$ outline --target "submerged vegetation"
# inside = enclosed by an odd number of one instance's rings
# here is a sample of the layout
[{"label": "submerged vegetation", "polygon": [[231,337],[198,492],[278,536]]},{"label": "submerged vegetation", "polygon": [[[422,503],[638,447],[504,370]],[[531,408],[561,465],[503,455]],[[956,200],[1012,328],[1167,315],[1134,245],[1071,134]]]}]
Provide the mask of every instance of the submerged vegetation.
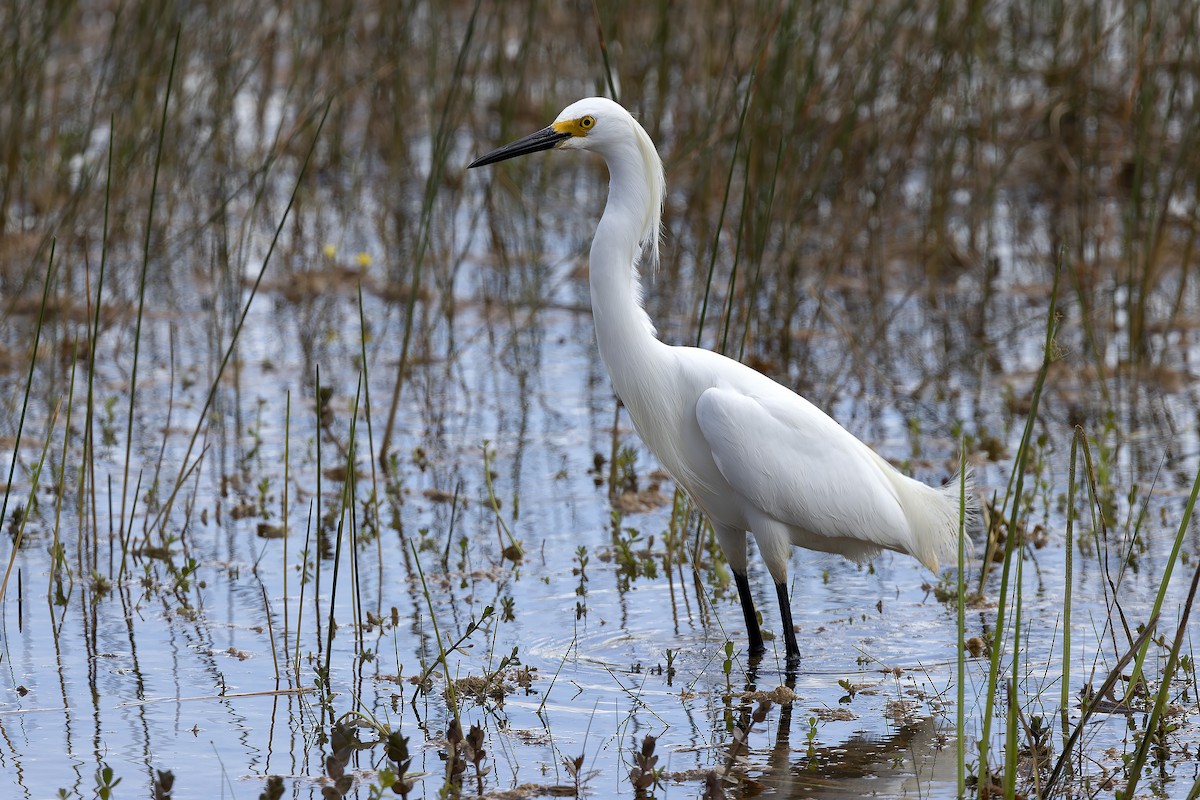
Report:
[{"label": "submerged vegetation", "polygon": [[[1197,683],[1200,283],[1192,274],[1200,228],[1200,6],[1187,3],[670,3],[296,2],[277,4],[8,4],[0,21],[0,523],[5,571],[0,590],[0,782],[12,796],[448,797],[825,795],[1196,797],[1200,790],[1200,687]],[[602,166],[586,159],[529,158],[478,177],[463,170],[473,157],[547,123],[568,101],[613,93],[643,121],[667,163],[666,238],[645,298],[665,340],[721,349],[795,388],[911,474],[935,482],[972,465],[985,518],[941,577],[891,555],[864,566],[801,552],[794,556],[794,611],[804,663],[789,675],[773,640],[763,664],[747,663],[732,578],[709,532],[630,429],[592,348],[583,259],[605,190]]]}]

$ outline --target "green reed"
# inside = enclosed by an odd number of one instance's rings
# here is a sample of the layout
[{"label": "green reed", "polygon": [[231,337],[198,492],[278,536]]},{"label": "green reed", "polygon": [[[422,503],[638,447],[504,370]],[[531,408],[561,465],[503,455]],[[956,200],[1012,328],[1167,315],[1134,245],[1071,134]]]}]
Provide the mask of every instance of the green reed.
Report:
[{"label": "green reed", "polygon": [[[1021,553],[1020,514],[1026,464],[1039,405],[1050,365],[1057,356],[1056,335],[1060,323],[1056,306],[1060,268],[1056,272],[1047,315],[1042,364],[1036,377],[1021,442],[1015,457],[1008,498],[1011,503],[997,603],[995,626],[992,638],[986,697],[982,719],[982,733],[979,743],[980,758],[978,775],[980,790],[990,785],[990,738],[994,704],[999,687],[1007,624],[1006,607],[1010,593],[1014,596],[1015,605],[1012,656],[1005,755],[1005,792],[1010,795],[1014,790],[1017,750],[1016,745],[1017,665],[1020,652],[1020,614],[1022,558]],[[990,542],[985,559],[985,570],[981,571],[981,583],[986,573],[986,565],[990,560],[993,549]],[[1015,578],[1011,579],[1014,557],[1017,565]]]},{"label": "green reed", "polygon": [[[158,194],[158,183],[167,127],[168,113],[182,29],[177,27],[166,84],[148,203],[141,268],[138,284],[138,300],[133,339],[133,349],[129,391],[124,462],[121,489],[120,521],[123,528],[126,517],[126,504],[128,500],[128,487],[135,420],[139,359],[142,340],[141,332],[144,315],[147,272],[150,264],[155,205]],[[123,555],[119,576],[124,575],[125,559]],[[130,518],[135,513],[130,508]],[[138,499],[135,489],[134,502]]]},{"label": "green reed", "polygon": [[[0,503],[0,525],[7,517],[8,503],[19,458],[21,441],[33,385],[46,309],[54,268],[54,254],[56,241],[52,241],[48,260],[40,305],[29,358],[29,364],[19,418],[17,425],[12,457],[5,486],[4,498]],[[3,583],[0,587],[0,600],[4,597],[7,581],[17,554],[17,549],[14,545]],[[31,491],[30,498],[25,509],[24,517],[27,517],[37,496]],[[48,433],[47,444],[50,437]]]}]

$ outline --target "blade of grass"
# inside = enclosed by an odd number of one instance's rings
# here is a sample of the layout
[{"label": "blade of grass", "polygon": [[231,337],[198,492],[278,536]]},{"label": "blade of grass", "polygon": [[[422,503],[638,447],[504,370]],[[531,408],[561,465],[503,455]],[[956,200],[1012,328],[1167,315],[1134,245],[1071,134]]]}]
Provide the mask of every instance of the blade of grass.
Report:
[{"label": "blade of grass", "polygon": [[282,578],[283,588],[283,615],[284,619],[283,634],[283,647],[285,655],[289,652],[289,615],[290,601],[288,589],[288,577],[290,570],[288,557],[289,553],[288,541],[290,533],[289,528],[289,521],[290,439],[291,399],[290,388],[286,393],[285,416],[284,471],[282,494],[283,560]]},{"label": "blade of grass", "polygon": [[[96,361],[101,328],[101,313],[108,252],[110,203],[111,197],[115,117],[110,115],[100,264],[99,269],[95,302],[90,329],[85,427],[83,441],[82,471],[80,476],[79,529],[77,540],[77,562],[80,575],[84,574],[85,537],[89,522],[94,534],[98,526],[96,507],[94,441],[94,383],[96,372]],[[86,499],[90,496],[90,520]],[[91,487],[90,495],[86,490],[87,485]],[[94,570],[96,565],[92,562],[91,566]]]},{"label": "blade of grass", "polygon": [[967,471],[966,466],[966,443],[964,435],[960,440],[959,496],[960,507],[957,555],[957,607],[956,611],[957,633],[957,747],[957,763],[958,797],[965,797],[966,777],[966,764],[965,711],[966,704],[965,691],[966,668],[965,664],[966,648],[965,598],[966,584],[965,580],[966,560],[966,510],[967,506],[966,489]]},{"label": "blade of grass", "polygon": [[[1162,608],[1175,563],[1179,563],[1180,555],[1200,491],[1200,470],[1198,470],[1193,483],[1175,539],[1171,552],[1166,560],[1163,575],[1151,611],[1151,616],[1157,617]],[[1129,684],[1131,691],[1137,686],[1141,678],[1148,645],[1148,641],[1138,653]]]},{"label": "blade of grass", "polygon": [[[1014,598],[1011,617],[1013,622],[1012,633],[1012,656],[1009,668],[1009,683],[1005,756],[1004,797],[1015,797],[1018,759],[1018,720],[1019,712],[1018,677],[1022,652],[1021,642],[1022,626],[1023,572],[1024,562],[1023,543],[1015,542],[1018,538],[1015,528],[1010,528],[1009,542],[1013,543],[1011,548],[1006,547],[1006,560],[1011,556],[1015,562],[1015,574],[1013,590]],[[1017,500],[1014,500],[1014,519]],[[1017,499],[1022,495],[1018,490]]]},{"label": "blade of grass", "polygon": [[611,99],[615,102],[620,102],[609,57],[609,53],[596,0],[592,0],[591,4],[597,37],[603,64],[605,78]]},{"label": "blade of grass", "polygon": [[69,451],[72,413],[78,355],[78,337],[75,338],[72,350],[72,365],[67,398],[67,408],[63,434],[62,459],[55,494],[55,517],[52,542],[50,550],[51,560],[47,588],[47,602],[53,603],[53,589],[60,565],[65,564],[65,560],[60,555],[60,539],[61,515],[65,490],[67,467],[67,455]]},{"label": "blade of grass", "polygon": [[371,507],[372,523],[374,527],[377,552],[378,570],[377,579],[378,589],[375,614],[382,615],[384,576],[384,557],[382,539],[382,525],[379,514],[379,486],[376,468],[372,421],[372,407],[369,385],[370,372],[366,349],[368,330],[366,325],[361,280],[357,286],[360,330],[360,356],[362,364],[362,373],[365,419],[367,427],[368,458],[371,468]]},{"label": "blade of grass", "polygon": [[[338,512],[338,518],[328,611],[327,642],[324,666],[326,696],[332,698],[332,690],[330,685],[332,648],[335,626],[334,609],[338,585],[346,519],[347,514],[352,512],[355,500],[354,491],[354,483],[356,440],[355,432],[362,384],[360,380],[352,412],[346,459],[345,472],[341,494],[341,506]],[[357,629],[361,630],[361,625],[355,625]]]},{"label": "blade of grass", "polygon": [[1132,798],[1156,731],[1169,703],[1171,691],[1171,682],[1179,662],[1179,651],[1187,629],[1187,624],[1200,584],[1200,564],[1197,564],[1186,600],[1181,613],[1180,619],[1167,663],[1162,675],[1158,693],[1134,758],[1133,764],[1128,770],[1129,776],[1125,792],[1119,797]]},{"label": "blade of grass", "polygon": [[[425,601],[428,609],[439,651],[438,660],[443,668],[445,678],[447,686],[447,700],[455,720],[461,724],[457,702],[457,694],[455,686],[451,678],[446,657],[447,651],[444,646],[431,597],[419,558],[419,554],[413,542],[409,540],[409,546],[415,561]],[[437,665],[436,663],[422,671],[425,679]]]},{"label": "blade of grass", "polygon": [[295,644],[293,658],[294,676],[297,686],[301,685],[301,657],[300,652],[305,590],[308,582],[307,577],[308,561],[311,551],[311,539],[313,527],[313,518],[314,510],[313,501],[310,501],[306,528],[306,535],[301,568],[301,583],[300,594],[298,599],[296,620],[297,626],[294,636]]},{"label": "blade of grass", "polygon": [[276,684],[278,690],[281,677],[278,659],[278,652],[275,640],[274,629],[270,607],[265,584],[260,581],[259,585],[262,595],[263,605],[266,624],[268,631]]},{"label": "blade of grass", "polygon": [[53,437],[52,433],[61,404],[61,399],[51,415],[47,428],[47,432],[40,457],[32,473],[30,489],[27,502],[14,538],[9,560],[0,587],[0,602],[4,599],[8,582],[22,542],[26,525],[36,503],[36,494],[39,484],[40,475]]},{"label": "blade of grass", "polygon": [[454,136],[457,132],[450,123],[450,113],[463,87],[469,83],[463,77],[475,30],[481,0],[476,0],[460,46],[453,74],[433,137],[432,161],[424,189],[420,221],[413,261],[413,272],[405,316],[405,322],[397,373],[379,455],[381,470],[387,475],[387,459],[390,452],[393,429],[407,369],[417,300],[420,290],[422,269],[429,246],[433,228],[433,207],[444,173]]},{"label": "blade of grass", "polygon": [[1082,704],[1082,713],[1076,726],[1063,748],[1052,772],[1042,788],[1042,796],[1049,797],[1056,782],[1069,762],[1070,754],[1092,716],[1102,705],[1094,700],[1107,697],[1118,681],[1122,680],[1122,672],[1126,666],[1134,657],[1140,647],[1151,639],[1158,617],[1151,616],[1143,632],[1115,664],[1100,687],[1089,696]]},{"label": "blade of grass", "polygon": [[21,439],[29,403],[37,360],[39,347],[53,271],[56,239],[52,239],[40,306],[31,351],[25,389],[14,442],[14,447],[3,500],[0,504],[0,525],[6,517],[9,497],[12,490],[14,474],[19,457]]},{"label": "blade of grass", "polygon": [[287,204],[277,226],[256,278],[250,290],[227,347],[210,386],[204,403],[198,412],[196,424],[181,462],[180,472],[166,501],[147,530],[152,530],[161,523],[171,511],[175,498],[184,481],[184,471],[190,471],[188,461],[208,417],[208,413],[221,383],[221,378],[236,346],[251,306],[254,301],[290,214],[316,148],[333,102],[331,97],[326,103],[315,133],[302,163]]},{"label": "blade of grass", "polygon": [[[779,173],[779,166],[782,160],[785,137],[780,137],[774,161],[775,168],[772,174],[763,217],[758,227],[759,234],[755,243],[755,252],[752,256],[755,263],[755,273],[747,295],[751,303],[757,303],[764,259],[762,255],[766,248],[766,239],[770,230]],[[737,354],[738,361],[744,359],[746,346],[753,317],[753,313],[746,313]]]},{"label": "blade of grass", "polygon": [[[1010,584],[1011,561],[1017,546],[1020,503],[1023,491],[1025,468],[1040,401],[1050,365],[1056,358],[1055,338],[1058,328],[1057,296],[1062,270],[1062,258],[1057,262],[1048,311],[1042,363],[1035,381],[1028,414],[1014,464],[1015,488],[1009,496],[1012,504],[1005,547],[1005,552],[989,666],[987,695],[983,717],[983,730],[979,744],[980,760],[978,783],[982,794],[990,784],[989,752],[992,717],[999,677],[1003,636],[1006,625],[1006,602]],[[1010,703],[1015,702],[1015,698],[1010,698]]]},{"label": "blade of grass", "polygon": [[[728,339],[734,313],[734,302],[737,296],[736,283],[742,252],[746,223],[747,209],[751,192],[750,170],[753,145],[748,142],[744,160],[744,173],[742,201],[739,211],[733,256],[726,288],[727,298],[723,321],[721,326],[720,349],[721,353],[728,353]],[[747,309],[747,319],[751,315]]]},{"label": "blade of grass", "polygon": [[491,467],[489,448],[489,442],[485,439],[483,443],[484,467],[485,484],[487,489],[489,506],[495,516],[499,530],[505,534],[509,541],[509,548],[505,548],[501,538],[501,550],[513,554],[510,560],[517,561],[523,553],[523,548],[517,540],[505,522],[501,513],[499,503],[495,495],[491,477],[492,472]]},{"label": "blade of grass", "polygon": [[1066,510],[1067,516],[1064,547],[1063,633],[1061,675],[1060,717],[1064,741],[1067,737],[1069,724],[1068,711],[1070,704],[1070,666],[1072,637],[1071,632],[1071,614],[1073,579],[1073,561],[1076,476],[1079,441],[1085,436],[1082,427],[1076,425],[1072,439],[1069,467],[1068,494]]},{"label": "blade of grass", "polygon": [[[133,343],[133,353],[129,389],[129,404],[127,418],[125,450],[121,494],[120,520],[123,529],[128,499],[128,482],[131,464],[137,390],[137,381],[141,341],[141,330],[144,317],[145,293],[158,184],[172,89],[181,35],[181,25],[176,30],[171,61],[166,84],[149,198],[141,268],[138,286],[138,302]],[[122,559],[122,572],[125,567]]]},{"label": "blade of grass", "polygon": [[[318,658],[321,654],[322,638],[320,600],[321,577],[322,535],[323,521],[321,511],[323,467],[322,458],[323,452],[322,445],[324,426],[323,422],[324,406],[320,376],[320,365],[316,364],[314,368],[315,391],[316,471],[316,490],[314,500],[314,517],[315,545],[312,552],[314,589],[313,596]],[[327,676],[320,676],[323,682],[327,680]],[[322,703],[322,709],[328,704]],[[329,688],[325,687],[326,694]]]},{"label": "blade of grass", "polygon": [[739,149],[745,126],[749,105],[754,93],[754,74],[752,71],[746,87],[728,171],[720,210],[715,225],[700,314],[697,325],[695,346],[701,347],[703,332],[718,252],[721,233],[728,207],[728,203],[737,161],[736,154]]}]

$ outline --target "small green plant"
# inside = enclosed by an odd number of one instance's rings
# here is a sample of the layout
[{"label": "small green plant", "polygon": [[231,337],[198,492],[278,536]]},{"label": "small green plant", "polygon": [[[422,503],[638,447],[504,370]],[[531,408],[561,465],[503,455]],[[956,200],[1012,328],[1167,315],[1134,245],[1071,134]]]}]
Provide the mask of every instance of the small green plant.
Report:
[{"label": "small green plant", "polygon": [[103,446],[110,447],[115,446],[118,442],[116,430],[117,428],[116,407],[120,399],[114,395],[104,400],[103,413],[100,419],[101,435],[101,440]]},{"label": "small green plant", "polygon": [[[478,620],[471,617],[461,637],[438,655],[436,659],[425,668],[420,677],[419,682],[424,682],[438,666],[444,663],[446,656],[458,650],[475,631],[495,613],[493,605],[486,605]],[[512,655],[516,656],[516,647]],[[502,666],[509,665],[502,661]]]},{"label": "small green plant", "polygon": [[610,486],[613,498],[625,493],[638,492],[638,482],[636,466],[638,455],[637,451],[633,446],[623,445],[618,451],[611,465]]},{"label": "small green plant", "polygon": [[561,756],[561,761],[573,784],[574,792],[574,797],[581,797],[583,785],[592,778],[599,774],[598,770],[586,772],[582,769],[585,756],[582,752],[578,756],[572,757]]},{"label": "small green plant", "polygon": [[488,754],[484,746],[484,730],[477,724],[473,724],[463,742],[463,758],[474,766],[476,777],[477,793],[482,796],[484,788],[484,777],[491,772],[491,766],[484,766],[483,762],[487,759]]},{"label": "small green plant", "polygon": [[641,533],[634,527],[617,528],[613,542],[614,548],[613,552],[623,587],[628,589],[629,583],[643,576],[654,580],[658,574],[658,562],[653,556],[654,536],[652,535],[646,540],[643,547],[638,547],[643,543]]},{"label": "small green plant", "polygon": [[807,724],[808,728],[805,737],[807,749],[806,755],[807,761],[807,769],[812,770],[816,770],[818,766],[817,736],[818,732],[818,720],[816,716],[811,716],[807,718]]},{"label": "small green plant", "polygon": [[[485,485],[487,489],[489,505],[495,515],[502,556],[515,564],[522,560],[524,552],[521,542],[517,540],[506,523],[500,512],[500,504],[495,494],[493,483],[492,461],[495,457],[495,452],[489,449],[489,440],[484,440],[483,445]],[[515,521],[517,513],[515,498],[513,516]],[[509,544],[503,543],[506,537]]]},{"label": "small green plant", "polygon": [[368,796],[369,800],[383,800],[383,798],[392,796],[387,791],[391,790],[397,794],[401,794],[400,790],[395,788],[398,784],[399,779],[395,772],[388,766],[383,766],[377,772],[375,781],[368,788]]},{"label": "small green plant", "polygon": [[354,785],[354,775],[345,772],[354,751],[360,744],[353,728],[340,720],[332,725],[329,739],[330,751],[324,762],[326,774],[333,784],[323,788],[322,796],[328,800],[347,796]]},{"label": "small green plant", "polygon": [[95,596],[99,598],[104,596],[112,590],[112,583],[109,578],[98,571],[93,571],[90,582],[91,588]]},{"label": "small green plant", "polygon": [[647,797],[652,789],[661,787],[662,775],[664,768],[657,767],[658,756],[654,754],[656,743],[656,738],[648,734],[643,740],[640,749],[634,751],[633,758],[633,766],[630,771],[629,777],[635,792],[635,796],[639,798]]},{"label": "small green plant", "polygon": [[640,532],[636,528],[626,527],[619,531],[615,541],[615,556],[618,567],[618,572],[630,580],[636,579],[640,572],[639,567],[640,561],[635,553],[635,549],[641,538]]},{"label": "small green plant", "polygon": [[385,754],[397,766],[397,773],[400,777],[401,793],[406,797],[413,785],[413,781],[404,779],[411,767],[412,758],[408,750],[409,739],[397,731],[393,731],[388,734]]},{"label": "small green plant", "polygon": [[195,558],[189,558],[186,564],[181,568],[176,568],[173,562],[168,562],[168,570],[172,574],[173,582],[173,589],[177,594],[182,595],[189,591],[191,584],[191,579],[194,575],[199,565]]},{"label": "small green plant", "polygon": [[274,498],[270,491],[271,482],[269,477],[265,476],[259,480],[256,486],[258,493],[259,516],[264,520],[270,520],[269,504],[273,502]]},{"label": "small green plant", "polygon": [[442,792],[447,796],[457,796],[461,788],[462,776],[467,767],[467,760],[465,756],[464,738],[459,721],[456,717],[450,721],[446,736],[447,747],[445,752],[446,768],[445,783],[442,788]]},{"label": "small green plant", "polygon": [[589,562],[589,557],[585,546],[581,545],[576,549],[575,560],[578,566],[572,568],[572,574],[577,576],[579,580],[575,593],[577,597],[576,606],[576,620],[582,619],[587,613],[587,607],[585,599],[587,594],[587,586],[588,578],[586,572],[586,568]]},{"label": "small green plant", "polygon": [[114,777],[114,770],[107,764],[102,761],[95,774],[96,788],[97,797],[101,800],[111,800],[114,796],[113,791],[117,785],[121,784],[122,778],[118,777]]},{"label": "small green plant", "polygon": [[252,444],[245,452],[241,460],[243,469],[248,469],[258,454],[262,445],[262,436],[261,432],[263,411],[267,401],[261,397],[257,400],[255,416],[253,421],[247,432]]}]

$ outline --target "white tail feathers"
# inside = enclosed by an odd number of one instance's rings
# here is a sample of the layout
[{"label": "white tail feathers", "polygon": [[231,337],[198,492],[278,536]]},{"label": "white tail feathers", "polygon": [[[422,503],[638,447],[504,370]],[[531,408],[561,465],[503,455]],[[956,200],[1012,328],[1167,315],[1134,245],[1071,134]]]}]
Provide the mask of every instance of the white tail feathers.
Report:
[{"label": "white tail feathers", "polygon": [[[910,530],[911,538],[908,552],[933,572],[938,572],[942,558],[956,557],[961,519],[965,536],[975,526],[978,512],[973,486],[973,478],[969,467],[963,475],[956,476],[940,488],[934,488],[898,472],[879,456],[873,453],[884,468],[884,472],[894,488]],[[959,496],[964,490],[965,507]]]}]

